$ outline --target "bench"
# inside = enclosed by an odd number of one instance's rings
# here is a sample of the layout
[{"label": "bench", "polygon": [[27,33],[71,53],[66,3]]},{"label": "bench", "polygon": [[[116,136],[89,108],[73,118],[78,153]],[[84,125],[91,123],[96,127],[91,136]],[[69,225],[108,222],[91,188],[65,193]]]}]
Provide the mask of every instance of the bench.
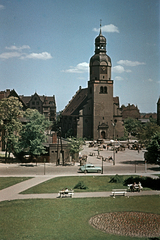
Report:
[{"label": "bench", "polygon": [[116,195],[121,195],[126,196],[127,190],[128,189],[113,189],[112,192],[114,198],[115,196]]},{"label": "bench", "polygon": [[73,190],[70,190],[66,191],[59,191],[59,197],[61,198],[65,197],[69,197],[72,198],[74,194],[74,191]]}]

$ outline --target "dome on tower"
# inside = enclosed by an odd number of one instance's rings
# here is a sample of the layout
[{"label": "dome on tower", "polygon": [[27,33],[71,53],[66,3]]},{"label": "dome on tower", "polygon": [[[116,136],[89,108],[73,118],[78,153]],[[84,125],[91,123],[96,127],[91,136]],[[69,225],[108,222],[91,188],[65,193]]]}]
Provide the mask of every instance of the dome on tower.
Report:
[{"label": "dome on tower", "polygon": [[104,43],[106,44],[106,38],[101,34],[101,30],[100,33],[96,38],[95,40],[95,44]]},{"label": "dome on tower", "polygon": [[101,24],[100,26],[100,30],[99,34],[95,39],[95,54],[91,57],[90,62],[90,66],[97,65],[104,65],[102,64],[109,66],[111,66],[111,59],[106,53],[106,38],[102,35],[101,28]]},{"label": "dome on tower", "polygon": [[108,66],[111,66],[111,58],[106,54],[96,54],[92,56],[90,60],[90,66],[96,65],[100,65],[103,64],[104,66],[104,64]]}]

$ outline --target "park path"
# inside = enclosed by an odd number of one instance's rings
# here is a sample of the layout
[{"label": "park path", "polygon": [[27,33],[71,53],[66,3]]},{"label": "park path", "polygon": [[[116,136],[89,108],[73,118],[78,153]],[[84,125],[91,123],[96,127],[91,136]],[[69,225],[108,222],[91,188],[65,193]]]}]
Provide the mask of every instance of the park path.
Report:
[{"label": "park path", "polygon": [[[47,176],[44,175],[40,176],[35,176],[32,178],[16,184],[14,185],[1,190],[0,191],[0,202],[5,201],[9,201],[19,199],[53,199],[58,197],[58,193],[42,194],[19,194],[22,192],[32,187],[51,179],[55,177],[56,176]],[[74,198],[79,198],[98,197],[108,197],[112,196],[112,193],[108,191],[109,192],[88,192],[74,193]],[[140,193],[138,192],[127,192],[127,197],[145,195],[160,195],[160,191],[153,190],[151,191],[141,191]]]}]

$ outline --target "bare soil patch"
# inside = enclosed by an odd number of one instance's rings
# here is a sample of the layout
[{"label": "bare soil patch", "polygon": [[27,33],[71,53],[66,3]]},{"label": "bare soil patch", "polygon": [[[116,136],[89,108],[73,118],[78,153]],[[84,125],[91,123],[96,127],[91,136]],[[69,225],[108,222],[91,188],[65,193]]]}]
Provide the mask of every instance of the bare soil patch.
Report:
[{"label": "bare soil patch", "polygon": [[97,215],[92,217],[89,221],[89,222],[93,227],[98,229],[104,232],[112,234],[124,236],[139,237],[159,237],[160,235],[160,215],[156,214],[139,212],[112,212],[110,213],[106,213]]}]

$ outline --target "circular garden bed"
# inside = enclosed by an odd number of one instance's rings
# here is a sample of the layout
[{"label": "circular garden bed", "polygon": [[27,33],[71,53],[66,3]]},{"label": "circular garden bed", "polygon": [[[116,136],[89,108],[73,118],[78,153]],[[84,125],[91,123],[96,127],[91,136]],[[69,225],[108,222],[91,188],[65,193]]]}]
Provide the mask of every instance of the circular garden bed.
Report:
[{"label": "circular garden bed", "polygon": [[106,213],[97,215],[93,217],[89,220],[89,222],[93,227],[110,234],[114,234],[118,235],[136,237],[159,237],[160,235],[160,215],[156,214],[139,212],[113,212],[109,213]]}]

